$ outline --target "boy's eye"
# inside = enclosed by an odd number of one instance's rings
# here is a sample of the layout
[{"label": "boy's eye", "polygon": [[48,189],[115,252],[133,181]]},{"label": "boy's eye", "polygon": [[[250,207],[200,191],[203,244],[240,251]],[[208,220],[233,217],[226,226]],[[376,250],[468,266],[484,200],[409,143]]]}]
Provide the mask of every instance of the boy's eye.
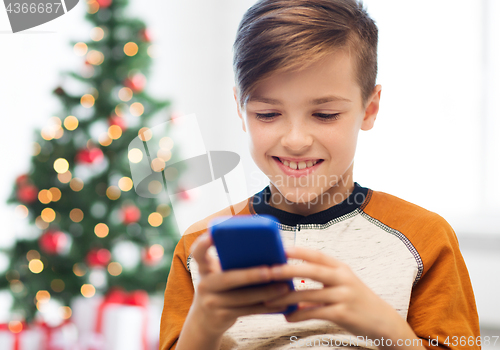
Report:
[{"label": "boy's eye", "polygon": [[[321,119],[326,120],[335,120],[339,118],[340,117],[340,113],[331,114],[325,113],[315,113],[313,115]],[[260,120],[271,120],[275,117],[279,115],[279,113],[275,113],[273,112],[271,113],[256,113],[256,118]]]},{"label": "boy's eye", "polygon": [[329,120],[335,120],[339,118],[340,117],[340,113],[331,114],[321,113],[315,113],[314,115],[320,118],[320,119]]},{"label": "boy's eye", "polygon": [[269,120],[280,114],[276,113],[256,113],[256,118],[262,120]]}]

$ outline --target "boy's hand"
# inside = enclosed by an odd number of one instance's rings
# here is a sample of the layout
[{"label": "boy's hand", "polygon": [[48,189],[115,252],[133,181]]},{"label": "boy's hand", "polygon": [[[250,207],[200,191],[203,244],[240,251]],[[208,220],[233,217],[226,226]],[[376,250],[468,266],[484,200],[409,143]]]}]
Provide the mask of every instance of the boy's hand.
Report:
[{"label": "boy's hand", "polygon": [[305,260],[305,264],[276,266],[271,269],[272,280],[284,280],[296,277],[311,279],[322,283],[325,288],[290,292],[285,296],[266,302],[267,306],[284,306],[298,303],[300,309],[286,316],[288,321],[293,322],[314,319],[320,319],[332,321],[357,336],[366,336],[372,339],[390,338],[394,340],[401,339],[413,339],[417,338],[406,321],[388,303],[383,300],[361,281],[347,265],[318,251],[297,247],[286,249],[288,258]]},{"label": "boy's hand", "polygon": [[239,269],[223,272],[217,259],[207,253],[212,243],[210,234],[204,234],[193,243],[192,254],[199,267],[199,282],[188,317],[191,322],[196,322],[208,335],[219,336],[232,326],[238,317],[251,314],[259,314],[283,311],[286,307],[280,305],[270,307],[265,305],[264,302],[278,297],[287,293],[288,289],[286,283],[257,287],[248,287],[243,289],[233,290],[237,288],[252,284],[266,283],[271,281],[270,267],[259,267],[244,269]]}]

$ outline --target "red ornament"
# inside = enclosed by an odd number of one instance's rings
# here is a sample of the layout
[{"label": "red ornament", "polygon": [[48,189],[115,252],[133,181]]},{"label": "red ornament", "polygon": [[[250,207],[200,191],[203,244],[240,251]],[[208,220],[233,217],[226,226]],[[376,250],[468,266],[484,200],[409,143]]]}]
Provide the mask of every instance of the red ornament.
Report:
[{"label": "red ornament", "polygon": [[38,242],[40,247],[45,253],[53,255],[58,254],[65,250],[68,243],[68,238],[65,233],[58,231],[53,230],[49,230],[44,233],[40,237]]},{"label": "red ornament", "polygon": [[158,264],[162,259],[164,254],[164,250],[163,249],[160,245],[156,244],[155,245],[142,249],[142,260],[145,265],[153,266],[154,265]]},{"label": "red ornament", "polygon": [[16,184],[19,186],[24,185],[29,183],[29,176],[26,174],[25,174],[18,176],[16,179]]},{"label": "red ornament", "polygon": [[139,35],[142,41],[147,42],[151,42],[151,31],[146,28],[144,28],[139,31]]},{"label": "red ornament", "polygon": [[100,7],[102,8],[106,8],[110,6],[112,2],[112,0],[96,0]]},{"label": "red ornament", "polygon": [[21,184],[17,190],[17,197],[19,201],[25,204],[29,204],[35,202],[38,197],[38,192],[39,192],[37,187],[31,184]]},{"label": "red ornament", "polygon": [[127,78],[123,81],[124,86],[128,87],[134,92],[141,92],[145,87],[147,81],[146,77],[142,74],[140,73],[135,73],[131,78]]},{"label": "red ornament", "polygon": [[99,148],[91,148],[90,150],[86,148],[84,148],[77,153],[75,157],[75,161],[78,163],[85,163],[90,164],[99,162],[103,160],[104,156],[102,150]]},{"label": "red ornament", "polygon": [[108,249],[102,248],[100,249],[93,249],[89,251],[86,257],[86,262],[89,267],[93,267],[97,266],[104,267],[108,265],[111,259],[111,254]]},{"label": "red ornament", "polygon": [[111,125],[116,125],[120,127],[124,132],[127,128],[125,121],[125,119],[114,114],[108,118],[108,123],[111,127]]},{"label": "red ornament", "polygon": [[124,224],[127,225],[132,224],[130,223],[135,223],[139,220],[141,216],[141,212],[139,208],[138,208],[134,205],[127,205],[123,207],[121,212]]}]

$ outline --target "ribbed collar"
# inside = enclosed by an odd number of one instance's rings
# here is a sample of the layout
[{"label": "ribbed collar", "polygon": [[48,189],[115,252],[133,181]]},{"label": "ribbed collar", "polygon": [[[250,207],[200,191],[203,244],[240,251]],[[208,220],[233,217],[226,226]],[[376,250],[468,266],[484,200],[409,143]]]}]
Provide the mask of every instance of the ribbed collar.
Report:
[{"label": "ribbed collar", "polygon": [[347,199],[340,203],[320,212],[305,216],[284,211],[280,209],[273,207],[269,204],[270,193],[271,194],[269,185],[267,186],[261,191],[255,194],[251,199],[251,205],[255,214],[264,214],[271,215],[277,218],[279,222],[285,225],[294,226],[300,224],[324,224],[332,220],[355,210],[358,208],[366,206],[370,198],[371,190],[361,186],[355,182],[353,191]]}]

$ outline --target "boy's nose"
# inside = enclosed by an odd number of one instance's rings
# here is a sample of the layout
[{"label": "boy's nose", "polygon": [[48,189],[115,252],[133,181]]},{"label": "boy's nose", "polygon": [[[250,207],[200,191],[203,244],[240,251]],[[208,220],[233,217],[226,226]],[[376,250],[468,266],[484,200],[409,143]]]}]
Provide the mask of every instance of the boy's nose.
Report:
[{"label": "boy's nose", "polygon": [[293,123],[287,131],[282,135],[281,142],[282,146],[291,151],[295,152],[299,152],[304,150],[311,146],[313,142],[313,138],[306,126],[301,123]]}]

